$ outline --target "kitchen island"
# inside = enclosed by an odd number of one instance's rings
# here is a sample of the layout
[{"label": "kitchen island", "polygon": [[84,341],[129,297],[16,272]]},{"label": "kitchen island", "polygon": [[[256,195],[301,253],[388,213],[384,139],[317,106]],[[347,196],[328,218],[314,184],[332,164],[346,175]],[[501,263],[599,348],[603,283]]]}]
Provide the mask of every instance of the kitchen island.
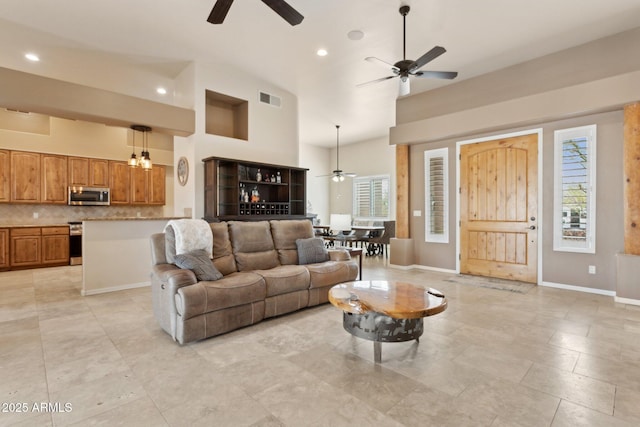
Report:
[{"label": "kitchen island", "polygon": [[83,274],[82,295],[91,295],[146,286],[150,285],[150,269],[151,265],[150,236],[155,233],[163,232],[165,226],[169,220],[183,218],[181,217],[113,217],[111,218],[89,218],[83,219],[82,249],[83,253]]}]

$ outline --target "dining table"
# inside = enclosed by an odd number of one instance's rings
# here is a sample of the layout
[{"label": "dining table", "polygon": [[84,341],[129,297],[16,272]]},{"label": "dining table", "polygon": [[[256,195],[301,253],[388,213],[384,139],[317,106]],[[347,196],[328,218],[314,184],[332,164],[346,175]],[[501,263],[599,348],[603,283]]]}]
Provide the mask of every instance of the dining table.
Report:
[{"label": "dining table", "polygon": [[369,243],[369,239],[373,237],[379,237],[384,230],[384,226],[372,225],[355,225],[351,226],[351,230],[337,234],[332,233],[330,225],[313,225],[316,235],[325,239],[327,246],[331,247],[335,246],[335,242],[341,243],[344,247],[348,244],[350,246],[357,245],[359,241],[363,246],[366,245],[367,255],[374,255],[375,251],[373,245]]}]

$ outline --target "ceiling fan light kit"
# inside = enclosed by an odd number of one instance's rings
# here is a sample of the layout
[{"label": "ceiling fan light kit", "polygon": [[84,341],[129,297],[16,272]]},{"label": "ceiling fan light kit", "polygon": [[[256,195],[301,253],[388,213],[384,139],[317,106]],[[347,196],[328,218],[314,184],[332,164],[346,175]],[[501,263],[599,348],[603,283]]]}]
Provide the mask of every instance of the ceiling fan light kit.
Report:
[{"label": "ceiling fan light kit", "polygon": [[421,78],[455,79],[458,73],[449,71],[420,71],[421,68],[438,57],[446,52],[445,48],[440,46],[436,46],[424,54],[415,61],[406,59],[406,17],[410,10],[409,5],[404,5],[400,7],[399,11],[403,18],[403,59],[397,62],[393,65],[387,62],[374,57],[369,57],[365,58],[367,61],[381,64],[390,69],[393,75],[384,77],[371,81],[356,85],[360,87],[398,77],[400,77],[399,90],[399,95],[404,96],[410,94],[410,76]]}]

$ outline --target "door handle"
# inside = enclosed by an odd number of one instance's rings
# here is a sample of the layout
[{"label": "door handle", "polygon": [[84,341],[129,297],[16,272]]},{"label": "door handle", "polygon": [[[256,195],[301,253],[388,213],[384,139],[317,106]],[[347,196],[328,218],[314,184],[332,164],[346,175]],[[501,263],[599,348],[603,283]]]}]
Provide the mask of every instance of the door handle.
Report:
[{"label": "door handle", "polygon": [[528,229],[533,230],[537,229],[536,228],[536,226],[534,225],[532,225],[528,227]]}]

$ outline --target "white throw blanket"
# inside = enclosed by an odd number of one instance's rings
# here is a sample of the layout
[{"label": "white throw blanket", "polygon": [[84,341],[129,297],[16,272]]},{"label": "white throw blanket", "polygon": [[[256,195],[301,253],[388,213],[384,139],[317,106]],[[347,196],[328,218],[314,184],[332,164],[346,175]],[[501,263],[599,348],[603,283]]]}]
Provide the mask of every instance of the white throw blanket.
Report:
[{"label": "white throw blanket", "polygon": [[209,225],[206,221],[199,219],[180,219],[178,220],[170,220],[165,227],[165,231],[169,227],[173,228],[175,236],[176,254],[181,254],[200,249],[204,249],[212,258],[213,241],[213,237],[211,229]]}]

